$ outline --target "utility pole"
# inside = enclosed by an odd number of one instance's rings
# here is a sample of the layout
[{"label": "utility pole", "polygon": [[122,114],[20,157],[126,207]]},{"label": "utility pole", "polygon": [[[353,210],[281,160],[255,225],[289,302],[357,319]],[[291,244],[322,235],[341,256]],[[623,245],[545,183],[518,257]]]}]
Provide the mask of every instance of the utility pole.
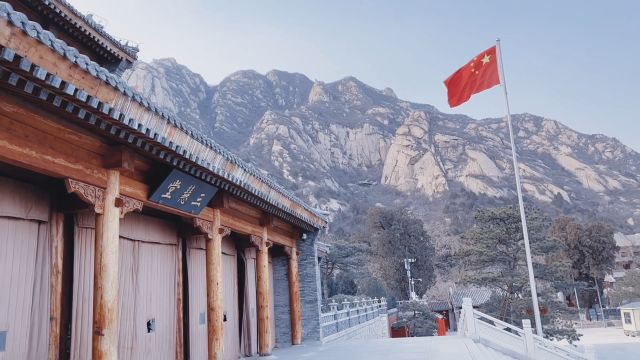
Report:
[{"label": "utility pole", "polygon": [[593,278],[595,283],[595,288],[596,290],[599,303],[602,316],[602,322],[604,327],[606,328],[607,326],[604,314],[604,310],[603,305],[601,299],[600,292],[596,276],[594,274]]},{"label": "utility pole", "polygon": [[405,251],[404,266],[407,273],[407,277],[409,286],[409,300],[413,300],[415,296],[414,286],[413,281],[411,274],[411,264],[415,262],[417,260],[416,259],[408,257],[408,250],[406,246],[405,247]]},{"label": "utility pole", "polygon": [[415,291],[415,283],[416,281],[420,282],[423,280],[420,278],[410,278],[412,288],[411,291],[411,299],[414,300],[418,300],[418,297]]}]

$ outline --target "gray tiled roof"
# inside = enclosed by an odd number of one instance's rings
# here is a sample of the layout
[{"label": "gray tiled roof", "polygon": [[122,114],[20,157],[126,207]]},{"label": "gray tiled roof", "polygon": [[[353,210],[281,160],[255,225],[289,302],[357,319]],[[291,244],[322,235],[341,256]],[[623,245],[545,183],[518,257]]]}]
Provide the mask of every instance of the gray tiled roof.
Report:
[{"label": "gray tiled roof", "polygon": [[[77,16],[81,18],[94,30],[114,44],[118,48],[134,58],[137,58],[137,52],[140,50],[135,46],[126,45],[122,43],[117,39],[105,31],[103,27],[71,5],[68,1],[64,0],[51,1],[49,0],[39,0],[45,5],[55,11],[56,11],[58,7],[58,3],[65,7]],[[56,12],[60,12],[59,10]]]},{"label": "gray tiled roof", "polygon": [[451,307],[448,301],[444,300],[431,300],[427,302],[429,307],[432,311],[440,311],[449,310],[452,308]]},{"label": "gray tiled roof", "polygon": [[624,308],[626,309],[631,308],[636,309],[640,309],[640,302],[631,302],[633,303],[628,303],[620,306],[619,308]]},{"label": "gray tiled roof", "polygon": [[490,298],[494,291],[484,288],[472,287],[454,290],[451,297],[455,307],[461,307],[462,305],[463,298],[471,298],[473,306],[479,306],[487,302]]},{"label": "gray tiled roof", "polygon": [[[183,157],[192,161],[221,177],[231,181],[235,184],[284,211],[293,215],[318,228],[325,225],[305,216],[277,201],[277,194],[284,197],[326,222],[326,218],[316,210],[308,205],[251,164],[244,161],[211,139],[201,134],[185,123],[168,115],[146,98],[135,91],[120,78],[94,62],[74,48],[54,36],[50,31],[44,30],[40,24],[29,20],[25,15],[14,10],[9,3],[0,2],[0,18],[7,19],[10,24],[22,30],[31,37],[38,40],[42,43],[94,77],[110,85],[125,96],[141,105],[165,123],[160,126],[162,130],[154,128],[147,128],[137,119],[128,118],[123,121],[139,131],[147,134],[162,144],[179,153]],[[185,150],[186,144],[178,144],[164,137],[161,132],[170,126],[176,127],[200,144],[200,149],[212,150],[216,156],[220,156],[241,170],[230,173],[216,164],[205,161],[201,152],[191,153]],[[105,103],[102,111],[108,113],[115,120],[122,119],[122,115],[117,109],[111,108]],[[266,192],[252,185],[250,177],[256,178],[270,189]],[[87,98],[85,92],[83,98]]]}]

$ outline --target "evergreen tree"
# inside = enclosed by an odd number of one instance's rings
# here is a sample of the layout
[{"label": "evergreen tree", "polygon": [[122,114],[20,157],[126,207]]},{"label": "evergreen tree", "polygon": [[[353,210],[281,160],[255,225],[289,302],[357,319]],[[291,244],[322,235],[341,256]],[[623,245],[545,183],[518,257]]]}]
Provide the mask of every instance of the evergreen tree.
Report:
[{"label": "evergreen tree", "polygon": [[[588,225],[581,225],[576,219],[568,217],[560,217],[554,221],[549,231],[550,236],[560,241],[566,245],[565,253],[567,258],[571,260],[572,277],[575,281],[574,285],[578,290],[580,304],[584,307],[590,307],[599,300],[595,291],[595,281],[602,280],[606,274],[611,272],[615,263],[615,255],[618,249],[613,236],[613,229],[609,224],[602,222],[594,222]],[[600,282],[597,287],[602,291]],[[590,290],[579,290],[586,287]]]},{"label": "evergreen tree", "polygon": [[348,272],[344,272],[344,271],[336,274],[334,278],[329,279],[329,298],[339,294],[348,295],[356,295],[358,291],[358,287],[355,281],[354,273]]},{"label": "evergreen tree", "polygon": [[[324,239],[330,247],[327,255],[321,258],[320,265],[323,289],[323,297],[325,300],[329,297],[338,293],[335,289],[330,289],[331,284],[335,282],[335,277],[342,272],[348,272],[360,271],[366,262],[367,248],[363,244],[342,238],[337,236],[331,235]],[[356,275],[361,276],[361,274]]]},{"label": "evergreen tree", "polygon": [[585,228],[585,241],[581,243],[581,250],[584,260],[583,267],[580,269],[581,273],[590,275],[597,278],[603,278],[607,272],[611,272],[615,264],[615,256],[618,249],[614,237],[614,231],[612,225],[600,221],[592,223]]},{"label": "evergreen tree", "polygon": [[426,303],[412,300],[413,301],[404,301],[398,304],[398,310],[399,318],[407,322],[411,330],[411,335],[415,337],[424,336],[434,336],[437,330],[436,317],[435,313],[430,310]]},{"label": "evergreen tree", "polygon": [[572,262],[572,268],[576,279],[580,279],[587,280],[593,277],[603,278],[606,273],[611,271],[615,263],[615,255],[618,249],[614,239],[614,232],[612,226],[604,222],[593,222],[586,226],[581,225],[576,219],[568,217],[560,217],[554,222],[549,231],[550,236],[562,242],[566,245],[566,255]]},{"label": "evergreen tree", "polygon": [[[534,323],[525,251],[519,209],[514,206],[479,209],[475,215],[475,225],[465,235],[455,257],[464,269],[463,282],[495,290],[495,295],[488,306],[490,311],[505,321],[521,326],[521,319],[528,318]],[[549,220],[536,208],[526,207],[529,236],[540,307],[545,315],[542,320],[545,336],[552,338],[564,338],[572,341],[577,339],[577,335],[566,316],[567,306],[555,296],[558,291],[567,289],[570,284],[570,263],[564,254],[566,249],[563,242],[546,236]]]},{"label": "evergreen tree", "polygon": [[625,276],[619,279],[615,284],[614,290],[610,291],[608,295],[612,305],[619,306],[629,302],[640,301],[640,269],[634,269],[626,272]]},{"label": "evergreen tree", "polygon": [[416,283],[416,291],[420,296],[432,284],[435,278],[434,270],[435,248],[432,240],[425,229],[422,221],[414,216],[406,209],[395,209],[374,207],[368,211],[364,233],[359,237],[359,241],[370,248],[370,259],[369,264],[375,276],[382,280],[391,294],[398,298],[405,299],[409,298],[408,281],[403,263],[403,259],[408,256],[417,260],[412,264],[412,276],[423,280]]}]

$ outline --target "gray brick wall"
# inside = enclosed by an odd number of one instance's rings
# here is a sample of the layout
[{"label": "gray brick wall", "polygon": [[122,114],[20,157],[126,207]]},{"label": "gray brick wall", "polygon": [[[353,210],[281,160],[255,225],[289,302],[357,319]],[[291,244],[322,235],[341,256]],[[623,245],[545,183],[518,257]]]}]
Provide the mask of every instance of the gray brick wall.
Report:
[{"label": "gray brick wall", "polygon": [[302,323],[303,333],[302,341],[320,341],[322,337],[320,323],[321,290],[320,279],[320,273],[317,258],[316,240],[318,236],[318,232],[307,233],[306,239],[298,241],[297,245],[300,252],[298,261],[300,281],[300,294],[302,317]]},{"label": "gray brick wall", "polygon": [[274,300],[275,320],[276,328],[275,332],[276,346],[280,348],[291,346],[291,332],[290,311],[288,283],[288,258],[285,256],[281,256],[272,258],[274,285]]}]

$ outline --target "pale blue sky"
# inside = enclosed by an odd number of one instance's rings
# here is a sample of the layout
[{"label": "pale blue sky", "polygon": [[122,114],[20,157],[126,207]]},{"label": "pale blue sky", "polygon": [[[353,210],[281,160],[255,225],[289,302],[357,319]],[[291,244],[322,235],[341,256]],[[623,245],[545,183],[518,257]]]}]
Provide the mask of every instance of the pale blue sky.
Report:
[{"label": "pale blue sky", "polygon": [[71,0],[81,11],[94,13],[107,20],[107,30],[117,36],[141,43],[140,58],[145,61],[163,57],[173,57],[204,77],[207,82],[214,84],[238,69],[254,69],[262,73],[274,69],[303,73],[311,78],[329,82],[351,75],[375,87],[392,87],[400,98],[434,105],[444,112],[463,113],[476,118],[504,116],[504,105],[501,90],[496,88],[476,96],[468,103],[453,110],[448,108],[443,80],[477,53],[492,45],[498,35],[502,40],[504,62],[513,113],[528,112],[559,120],[580,132],[612,135],[635,149],[640,151],[640,1],[479,1],[468,1],[258,0],[127,0]]}]

